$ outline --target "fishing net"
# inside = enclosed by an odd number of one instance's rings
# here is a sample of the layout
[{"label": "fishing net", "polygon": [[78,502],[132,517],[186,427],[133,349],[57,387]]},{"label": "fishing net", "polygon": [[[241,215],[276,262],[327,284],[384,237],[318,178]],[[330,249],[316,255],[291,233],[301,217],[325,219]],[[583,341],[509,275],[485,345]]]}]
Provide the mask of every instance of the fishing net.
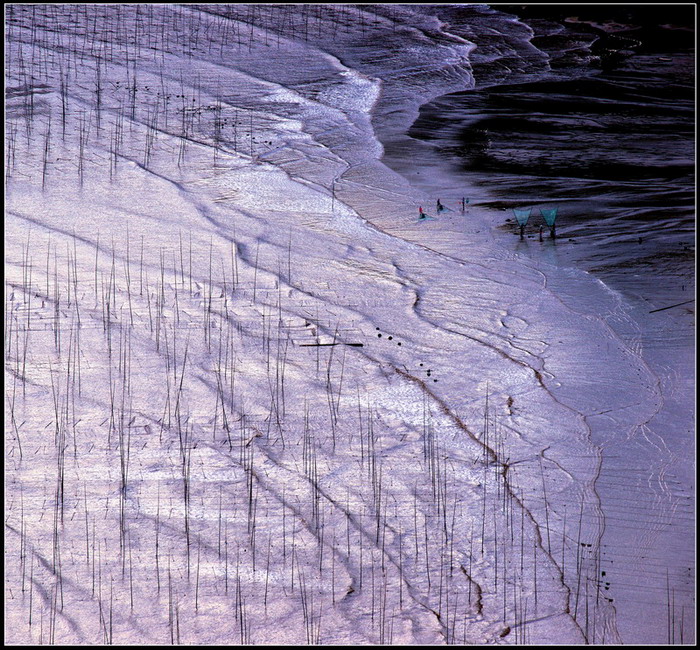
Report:
[{"label": "fishing net", "polygon": [[531,207],[526,209],[513,209],[513,212],[519,225],[521,226],[525,226],[529,219],[531,211]]},{"label": "fishing net", "polygon": [[540,208],[540,212],[546,223],[549,227],[553,227],[556,217],[558,208],[555,208],[549,209],[544,209]]}]

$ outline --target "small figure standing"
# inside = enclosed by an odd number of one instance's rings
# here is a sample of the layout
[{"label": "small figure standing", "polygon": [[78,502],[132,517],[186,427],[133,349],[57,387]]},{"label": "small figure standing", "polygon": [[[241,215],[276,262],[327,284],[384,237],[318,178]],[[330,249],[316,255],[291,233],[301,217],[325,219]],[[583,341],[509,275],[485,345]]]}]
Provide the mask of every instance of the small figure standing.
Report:
[{"label": "small figure standing", "polygon": [[438,213],[442,211],[444,208],[444,207],[441,203],[440,199],[438,197],[437,202],[437,204],[436,209]]},{"label": "small figure standing", "polygon": [[539,241],[542,242],[543,240],[543,227],[544,226],[540,225],[539,230]]},{"label": "small figure standing", "polygon": [[420,206],[419,209],[419,219],[425,219],[426,217],[426,216],[422,209],[422,206]]}]

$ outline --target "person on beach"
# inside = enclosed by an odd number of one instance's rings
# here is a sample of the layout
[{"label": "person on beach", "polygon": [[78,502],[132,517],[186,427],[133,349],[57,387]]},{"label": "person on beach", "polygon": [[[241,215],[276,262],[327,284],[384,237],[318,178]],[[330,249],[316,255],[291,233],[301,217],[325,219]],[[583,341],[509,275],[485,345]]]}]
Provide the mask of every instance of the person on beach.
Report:
[{"label": "person on beach", "polygon": [[444,207],[441,202],[439,198],[437,200],[437,204],[436,209],[438,213],[444,210]]},{"label": "person on beach", "polygon": [[422,207],[421,205],[419,208],[419,219],[425,219],[427,215],[423,212]]}]

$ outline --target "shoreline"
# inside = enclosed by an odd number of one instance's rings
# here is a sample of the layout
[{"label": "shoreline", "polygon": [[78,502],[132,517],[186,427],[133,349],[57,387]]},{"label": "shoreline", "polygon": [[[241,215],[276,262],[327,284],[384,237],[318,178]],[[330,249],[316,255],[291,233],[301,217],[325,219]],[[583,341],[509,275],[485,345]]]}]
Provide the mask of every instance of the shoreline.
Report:
[{"label": "shoreline", "polygon": [[[608,320],[612,329],[627,345],[640,346],[639,356],[653,376],[659,373],[673,349],[664,349],[663,338],[666,332],[673,331],[687,345],[692,343],[693,316],[691,303],[685,313],[666,313],[663,322],[659,322],[658,314],[644,313],[644,308],[661,306],[661,296],[665,291],[645,300],[640,297],[640,281],[636,274],[598,273],[576,264],[571,255],[555,255],[557,242],[550,242],[546,233],[544,242],[538,242],[535,235],[529,235],[524,242],[519,242],[514,234],[507,234],[508,227],[501,218],[502,210],[468,208],[468,217],[450,212],[432,224],[431,233],[439,234],[443,225],[453,235],[469,222],[468,231],[492,238],[498,249],[527,259],[538,268],[551,264],[562,271],[569,269],[594,277],[618,305],[621,320]],[[650,515],[646,525],[641,516],[630,532],[624,529],[630,525],[619,520],[619,478],[629,471],[629,460],[621,457],[621,448],[603,433],[592,430],[592,441],[601,452],[598,475],[594,484],[604,513],[608,513],[600,539],[601,551],[608,566],[603,587],[607,594],[613,592],[620,638],[625,643],[643,642],[657,628],[653,624],[647,631],[638,623],[645,619],[643,611],[638,609],[638,603],[635,557],[626,559],[623,549],[635,546],[647,525],[654,527],[657,520],[673,521],[673,510],[680,504],[682,509],[695,491],[689,465],[683,473],[683,499],[667,506],[666,514],[655,512],[658,496],[629,481],[626,498],[637,507],[644,502]],[[646,549],[659,562],[666,562],[679,587],[683,585],[686,563],[692,559],[685,555],[663,554],[661,548],[668,547],[669,541],[664,534]],[[442,184],[431,192],[447,205],[454,205],[457,197],[453,188],[457,183],[445,173],[445,165],[435,156],[437,167],[422,174],[421,189],[428,193],[431,184],[424,179],[442,176]],[[681,424],[675,446],[668,440],[668,447],[676,450],[670,455],[678,459],[692,457],[693,445],[686,438]],[[693,404],[691,361],[686,358],[687,366],[675,366],[689,382],[684,388],[686,403]],[[670,278],[676,280],[675,292],[668,304],[682,299],[687,279],[670,270]],[[650,468],[661,477],[673,461],[658,455]],[[626,435],[647,437],[649,424],[661,414],[661,407],[648,421]],[[663,598],[657,598],[644,604],[662,615],[668,605]],[[401,169],[405,162],[385,155],[384,162],[393,169]],[[663,402],[678,387],[664,386],[659,396]],[[689,409],[680,420],[692,429],[692,413]],[[559,249],[575,245],[563,234]],[[681,530],[680,535],[692,535],[692,527]],[[601,307],[599,316],[604,317],[611,307]],[[627,450],[634,449],[634,444],[627,439]],[[663,381],[662,377],[655,380],[660,387]],[[548,251],[545,261],[540,253]]]},{"label": "shoreline", "polygon": [[[653,543],[645,528],[654,529],[661,520],[673,525],[675,508],[684,511],[694,494],[695,484],[689,460],[694,456],[693,432],[694,372],[691,359],[682,352],[693,348],[694,316],[694,280],[692,266],[694,247],[669,248],[662,267],[652,244],[638,242],[642,258],[631,257],[634,248],[620,254],[620,261],[598,255],[594,262],[588,252],[597,254],[596,241],[578,225],[563,221],[558,230],[558,241],[551,241],[545,227],[545,240],[540,243],[530,229],[524,242],[517,241],[515,226],[504,221],[513,214],[490,206],[519,204],[516,200],[502,198],[485,187],[477,172],[476,184],[468,190],[459,188],[470,183],[470,171],[458,171],[452,161],[435,148],[441,143],[410,137],[415,121],[401,138],[394,137],[382,160],[428,196],[439,197],[443,204],[455,209],[461,195],[475,192],[478,205],[468,208],[465,216],[456,211],[445,215],[429,225],[430,233],[451,248],[450,237],[461,238],[460,229],[488,239],[507,256],[515,255],[547,273],[547,266],[589,275],[600,284],[602,302],[595,308],[624,346],[642,362],[651,392],[660,403],[656,411],[622,436],[603,422],[603,416],[592,416],[592,442],[601,450],[600,472],[595,484],[604,510],[610,514],[600,544],[618,547],[616,580],[606,580],[605,591],[616,590],[620,636],[624,642],[646,642],[656,631],[652,625],[646,633],[640,622],[649,619],[635,604],[639,597],[632,586],[640,581],[634,578],[636,556],[625,564],[623,548],[641,546],[659,563],[666,563],[679,588],[684,582],[687,569],[693,567],[692,554],[664,552],[664,548],[673,548],[673,536],[657,533]],[[614,522],[620,514],[620,477],[632,488],[624,491],[629,504],[641,508],[631,530],[625,531],[629,523]],[[636,484],[635,468],[648,467],[661,486],[655,491]],[[681,481],[679,498],[667,496],[670,484],[664,482],[664,473],[675,467]],[[681,515],[679,536],[692,536],[692,522]],[[424,120],[425,106],[440,106],[451,93],[424,104],[416,121]],[[667,604],[661,597],[646,605],[663,615]],[[568,298],[571,307],[580,304],[580,295]],[[655,435],[666,438],[656,452]],[[686,302],[665,312],[654,310]],[[566,297],[566,285],[560,286],[560,296]],[[672,429],[671,439],[663,434]],[[607,559],[613,561],[608,547]]]}]

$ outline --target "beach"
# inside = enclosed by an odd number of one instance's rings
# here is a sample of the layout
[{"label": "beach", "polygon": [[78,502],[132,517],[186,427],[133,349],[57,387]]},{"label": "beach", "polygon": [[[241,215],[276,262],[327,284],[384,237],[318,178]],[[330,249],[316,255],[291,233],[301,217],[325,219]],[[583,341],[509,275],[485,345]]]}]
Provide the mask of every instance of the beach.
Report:
[{"label": "beach", "polygon": [[[679,206],[665,235],[649,235],[614,201],[568,200],[560,188],[523,181],[521,170],[474,168],[444,148],[469,127],[445,131],[450,109],[470,120],[480,109],[471,97],[470,114],[454,95],[482,92],[480,66],[524,53],[527,72],[553,58],[524,18],[490,7],[195,5],[11,5],[6,12],[6,140],[5,441],[6,640],[13,644],[539,644],[694,643],[694,303],[656,312],[694,296],[692,224],[684,182],[679,181]],[[558,239],[538,238],[538,207],[559,205]],[[590,203],[615,214],[595,232],[576,219]],[[525,239],[517,238],[511,208],[534,208]]]}]

